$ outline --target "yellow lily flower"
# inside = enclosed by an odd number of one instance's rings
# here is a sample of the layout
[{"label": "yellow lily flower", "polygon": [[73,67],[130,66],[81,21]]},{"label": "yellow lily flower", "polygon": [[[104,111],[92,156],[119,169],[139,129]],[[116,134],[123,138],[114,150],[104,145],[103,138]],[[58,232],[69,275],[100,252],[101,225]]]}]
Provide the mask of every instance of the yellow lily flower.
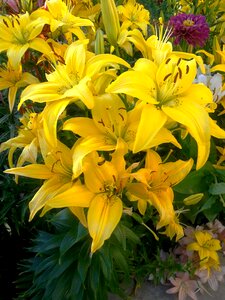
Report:
[{"label": "yellow lily flower", "polygon": [[156,208],[160,216],[160,220],[157,224],[157,230],[164,226],[168,227],[164,233],[170,236],[171,239],[176,234],[178,239],[183,236],[183,230],[179,223],[173,207],[173,200],[174,196],[172,187],[182,181],[192,168],[193,163],[192,159],[185,161],[179,160],[175,162],[162,163],[160,156],[152,150],[148,150],[147,153],[145,163],[145,167],[130,175],[138,181],[127,184],[127,192],[128,198],[132,201],[138,201],[138,208],[141,214],[145,213],[148,203]]},{"label": "yellow lily flower", "polygon": [[[115,150],[119,142],[124,141],[127,145],[127,146],[131,151],[133,149],[133,145],[137,131],[138,131],[141,113],[141,109],[137,107],[127,113],[124,102],[116,94],[103,94],[103,95],[95,97],[95,105],[92,111],[92,119],[83,117],[78,117],[72,118],[66,121],[63,128],[65,130],[71,130],[72,132],[81,136],[76,143],[74,147],[73,160],[74,161],[73,170],[74,177],[79,176],[82,172],[83,166],[82,162],[84,157],[89,153],[93,151],[108,151]],[[156,146],[163,143],[171,142],[179,146],[175,139],[165,127],[163,130],[156,131],[154,137],[150,142],[149,140],[146,148]]]},{"label": "yellow lily flower", "polygon": [[7,51],[7,55],[13,66],[18,66],[25,52],[30,48],[34,50],[38,51],[49,56],[51,53],[51,49],[47,42],[41,38],[38,37],[43,29],[44,23],[40,18],[36,19],[35,20],[33,12],[30,16],[28,12],[21,14],[9,16],[0,16],[0,30],[1,34],[0,39],[0,52]]},{"label": "yellow lily flower", "polygon": [[125,170],[124,154],[126,153],[126,147],[124,147],[124,143],[121,142],[118,146],[116,151],[112,155],[112,160],[109,162],[99,157],[96,152],[89,154],[84,161],[84,185],[81,186],[75,185],[61,194],[54,197],[47,202],[47,205],[52,208],[70,207],[77,206],[77,201],[86,203],[88,207],[87,218],[87,224],[90,235],[93,239],[91,247],[91,253],[93,253],[100,248],[101,248],[105,240],[109,238],[119,222],[122,215],[123,207],[122,201],[121,199],[123,190],[127,182],[129,170]]},{"label": "yellow lily flower", "polygon": [[23,102],[29,99],[35,102],[44,103],[44,102],[48,103],[43,111],[44,119],[44,128],[46,137],[49,143],[55,146],[57,142],[56,131],[57,121],[60,115],[71,101],[76,101],[80,100],[90,109],[94,107],[93,84],[94,77],[98,75],[99,71],[104,67],[118,64],[122,64],[129,68],[129,64],[122,59],[113,55],[108,54],[92,55],[90,56],[86,49],[86,46],[89,40],[85,40],[81,41],[77,41],[69,45],[64,55],[64,63],[58,63],[53,72],[49,74],[46,74],[47,82],[37,84],[33,84],[27,87],[22,93],[19,108]]},{"label": "yellow lily flower", "polygon": [[219,263],[219,257],[217,251],[221,249],[220,241],[218,239],[214,239],[212,235],[208,232],[198,230],[194,232],[194,235],[196,240],[197,241],[192,243],[187,246],[187,250],[192,251],[197,251],[200,259],[200,267],[204,267],[206,263],[210,260],[213,260],[216,267]]},{"label": "yellow lily flower", "polygon": [[39,82],[39,80],[31,74],[27,72],[22,72],[22,68],[21,64],[17,65],[18,66],[13,67],[9,60],[7,64],[8,65],[2,65],[0,68],[0,90],[8,89],[8,99],[10,112],[12,112],[15,102],[17,92],[20,87],[24,87],[30,84],[37,83]]},{"label": "yellow lily flower", "polygon": [[94,26],[92,22],[89,20],[74,16],[71,12],[72,11],[72,7],[71,7],[61,0],[47,0],[46,3],[47,10],[41,9],[36,10],[34,13],[35,17],[40,17],[43,21],[44,24],[49,24],[50,26],[50,31],[53,32],[64,33],[64,34],[69,32],[74,34],[80,39],[84,39],[85,37],[84,33],[80,27],[83,26]]},{"label": "yellow lily flower", "polygon": [[[169,119],[171,119],[185,126],[188,131],[196,141],[198,146],[197,169],[201,168],[205,163],[208,157],[210,148],[210,135],[213,130],[211,126],[216,126],[219,131],[218,126],[211,121],[206,108],[207,104],[213,103],[213,97],[211,92],[205,85],[192,83],[196,75],[196,63],[195,59],[185,60],[172,54],[168,59],[164,60],[158,67],[151,61],[143,58],[138,60],[133,69],[123,73],[106,89],[106,92],[113,93],[124,93],[138,98],[146,103],[143,109],[143,115],[136,140],[133,151],[137,152],[143,149],[143,138],[150,138],[154,133],[148,124],[150,115],[154,119],[154,123],[157,124],[157,128],[162,128]],[[141,134],[145,131],[145,135]],[[223,136],[225,137],[224,131]]]},{"label": "yellow lily flower", "polygon": [[145,9],[143,5],[136,2],[136,0],[129,0],[123,5],[119,5],[117,8],[119,15],[120,20],[123,22],[123,26],[126,28],[134,29],[136,28],[140,28],[145,36],[147,35],[147,27],[149,24],[150,14],[149,16],[149,11]]},{"label": "yellow lily flower", "polygon": [[[3,171],[8,174],[13,174],[32,178],[43,179],[45,180],[43,184],[37,192],[32,199],[29,204],[30,212],[30,216],[29,220],[32,220],[35,215],[39,210],[43,208],[43,213],[49,210],[48,201],[53,198],[57,195],[60,195],[75,185],[77,185],[79,190],[80,185],[79,181],[74,183],[72,180],[72,150],[60,142],[58,140],[58,144],[56,148],[50,147],[45,141],[43,136],[40,136],[39,139],[41,151],[44,160],[44,164],[40,164],[34,163],[23,167],[13,168]],[[87,199],[89,194],[90,199],[90,194],[87,190],[83,191],[86,197],[82,197],[74,199],[73,206],[84,207],[88,207],[89,203]]]},{"label": "yellow lily flower", "polygon": [[39,135],[42,130],[42,115],[35,113],[25,113],[20,120],[22,124],[19,129],[17,136],[6,141],[1,144],[0,148],[0,152],[10,149],[8,156],[9,165],[12,169],[13,165],[13,154],[17,148],[23,148],[23,150],[18,158],[16,165],[17,167],[22,166],[25,162],[36,163],[36,160],[39,148]]}]

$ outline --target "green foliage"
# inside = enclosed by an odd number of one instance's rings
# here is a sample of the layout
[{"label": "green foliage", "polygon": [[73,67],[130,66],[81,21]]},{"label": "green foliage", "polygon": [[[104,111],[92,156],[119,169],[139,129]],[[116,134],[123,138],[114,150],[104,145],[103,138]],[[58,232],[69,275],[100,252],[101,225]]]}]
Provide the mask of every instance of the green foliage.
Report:
[{"label": "green foliage", "polygon": [[125,224],[121,223],[115,231],[110,240],[106,241],[103,247],[92,256],[90,254],[91,239],[86,228],[81,225],[68,209],[64,209],[54,216],[50,222],[52,227],[51,233],[44,231],[39,231],[37,236],[34,240],[34,245],[29,249],[33,256],[20,264],[21,273],[17,281],[17,287],[20,291],[18,299],[47,300],[53,299],[86,300],[94,299],[100,300],[108,299],[108,292],[116,293],[125,299],[126,297],[120,286],[120,281],[129,280],[130,271],[129,258],[132,249],[131,244],[135,246],[139,241],[138,237]]}]

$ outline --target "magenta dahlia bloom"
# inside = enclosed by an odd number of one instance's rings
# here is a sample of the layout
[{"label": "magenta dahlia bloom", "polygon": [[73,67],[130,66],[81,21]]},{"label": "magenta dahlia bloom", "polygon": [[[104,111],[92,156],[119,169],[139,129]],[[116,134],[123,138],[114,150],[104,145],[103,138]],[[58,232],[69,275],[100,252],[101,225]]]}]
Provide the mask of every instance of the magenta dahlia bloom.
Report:
[{"label": "magenta dahlia bloom", "polygon": [[201,15],[198,15],[181,13],[175,16],[172,16],[169,21],[169,25],[173,27],[172,37],[175,37],[174,43],[179,44],[182,39],[186,41],[189,44],[195,46],[204,46],[205,43],[209,36],[209,32],[210,32],[208,24],[207,24],[205,16]]}]

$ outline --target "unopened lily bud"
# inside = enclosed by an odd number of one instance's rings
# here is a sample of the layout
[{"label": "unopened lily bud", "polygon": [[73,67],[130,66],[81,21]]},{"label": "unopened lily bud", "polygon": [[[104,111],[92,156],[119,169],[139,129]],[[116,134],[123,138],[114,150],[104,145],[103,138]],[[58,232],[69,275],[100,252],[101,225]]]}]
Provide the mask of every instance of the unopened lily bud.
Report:
[{"label": "unopened lily bud", "polygon": [[100,29],[99,28],[96,32],[95,45],[94,43],[95,50],[95,54],[104,54],[104,38],[103,31]]},{"label": "unopened lily bud", "polygon": [[120,27],[119,18],[116,6],[114,0],[101,0],[101,6],[102,16],[106,34],[108,39],[109,43],[115,47],[116,47],[119,34],[120,30]]},{"label": "unopened lily bud", "polygon": [[194,205],[196,204],[203,198],[204,194],[202,193],[196,193],[198,194],[194,194],[185,198],[183,201],[185,205]]},{"label": "unopened lily bud", "polygon": [[20,0],[19,3],[20,1],[20,5],[23,11],[26,12],[26,11],[30,13],[32,12],[33,8],[33,1],[29,0]]}]

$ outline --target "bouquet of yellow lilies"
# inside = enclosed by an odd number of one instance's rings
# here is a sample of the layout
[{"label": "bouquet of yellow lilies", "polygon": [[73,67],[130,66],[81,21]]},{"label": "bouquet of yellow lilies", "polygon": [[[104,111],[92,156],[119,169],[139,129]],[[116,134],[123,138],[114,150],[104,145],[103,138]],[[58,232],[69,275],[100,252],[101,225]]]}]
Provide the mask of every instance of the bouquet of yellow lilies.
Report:
[{"label": "bouquet of yellow lilies", "polygon": [[[20,124],[15,134],[1,143],[0,152],[8,150],[8,166],[3,173],[15,175],[17,185],[26,177],[42,180],[29,202],[30,221],[40,212],[40,216],[51,215],[50,209],[57,213],[69,210],[79,228],[83,228],[90,239],[87,250],[89,262],[88,269],[115,236],[121,224],[130,218],[133,228],[125,227],[141,241],[142,236],[150,236],[151,243],[160,248],[165,239],[173,245],[173,249],[185,241],[185,250],[193,254],[184,262],[198,260],[198,264],[192,263],[192,275],[190,270],[188,280],[196,280],[190,276],[198,276],[194,289],[199,288],[201,271],[208,270],[208,276],[221,268],[217,252],[223,248],[225,239],[213,236],[213,231],[202,227],[191,230],[189,244],[185,239],[187,226],[195,226],[224,217],[225,197],[225,149],[225,129],[223,120],[225,88],[224,84],[225,56],[223,45],[225,34],[225,13],[223,1],[167,1],[168,10],[163,12],[165,1],[152,1],[152,8],[158,6],[161,10],[157,20],[149,16],[158,12],[133,0],[116,1],[112,0],[91,1],[63,0],[29,1],[2,1],[2,13],[0,17],[0,54],[2,61],[0,68],[0,87],[3,96],[7,97],[10,114],[19,117]],[[65,299],[85,299],[86,295],[71,290]],[[106,295],[96,293],[91,299],[105,299]],[[175,282],[176,269],[169,277],[172,284]],[[149,243],[145,239],[141,250],[145,251]],[[50,299],[45,292],[39,299]],[[179,288],[173,288],[170,292],[179,292]],[[135,229],[138,223],[143,229]],[[189,296],[195,299],[191,291]],[[153,259],[149,252],[148,259]]]}]

